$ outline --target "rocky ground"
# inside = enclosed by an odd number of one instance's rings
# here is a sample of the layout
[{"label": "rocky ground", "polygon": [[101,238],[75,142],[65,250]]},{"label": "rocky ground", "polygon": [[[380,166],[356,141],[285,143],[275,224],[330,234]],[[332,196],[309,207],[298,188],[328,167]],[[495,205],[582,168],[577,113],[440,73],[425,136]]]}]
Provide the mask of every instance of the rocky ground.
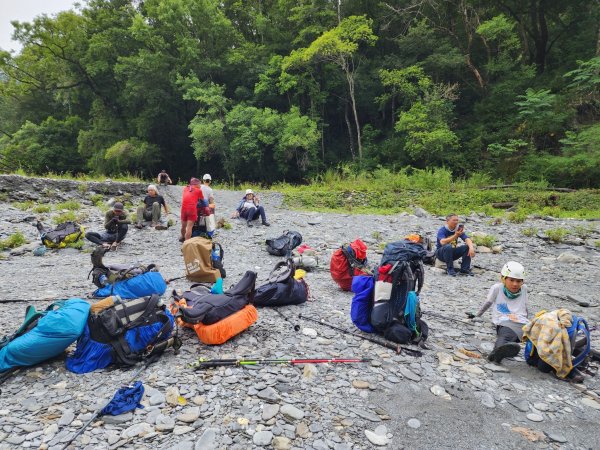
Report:
[{"label": "rocky ground", "polygon": [[[312,299],[304,305],[279,309],[293,323],[301,326],[299,333],[272,309],[260,309],[258,323],[223,346],[203,346],[189,329],[182,331],[184,344],[178,356],[169,351],[139,375],[145,386],[144,409],[95,421],[70,448],[166,448],[189,449],[307,448],[322,449],[405,448],[600,448],[600,378],[588,376],[582,386],[566,383],[527,367],[521,355],[498,366],[464,354],[461,349],[485,355],[495,341],[489,311],[481,323],[464,322],[464,311],[476,311],[505,261],[520,260],[527,269],[532,311],[565,307],[585,316],[591,325],[599,324],[600,254],[592,241],[599,238],[597,230],[588,240],[557,244],[521,233],[525,228],[588,227],[589,222],[530,220],[523,224],[499,224],[474,214],[464,219],[467,231],[480,231],[496,237],[502,253],[479,253],[474,260],[477,277],[448,278],[440,268],[428,267],[421,301],[431,330],[428,350],[421,359],[395,352],[298,318],[299,313],[321,318],[352,331],[349,313],[352,294],[340,291],[331,280],[327,269],[330,254],[341,243],[361,237],[370,245],[369,260],[378,262],[380,243],[395,240],[412,231],[433,234],[443,221],[418,210],[419,216],[403,214],[393,216],[318,214],[285,210],[279,194],[264,194],[263,199],[272,226],[247,228],[244,222],[230,219],[233,229],[219,231],[217,240],[225,247],[226,286],[237,282],[246,270],[257,270],[261,283],[279,259],[265,253],[264,240],[290,228],[301,232],[307,244],[321,249],[322,268],[307,274]],[[134,369],[115,369],[79,375],[68,372],[60,359],[17,373],[0,387],[0,448],[60,448],[110,398],[118,387],[129,380]],[[21,230],[33,244],[6,253],[0,264],[1,300],[83,297],[94,288],[88,279],[91,247],[49,251],[40,258],[30,252],[37,244],[36,219],[48,221],[54,213],[37,214],[20,210],[5,202],[0,227],[0,239]],[[110,262],[156,262],[167,279],[184,274],[177,225],[165,231],[131,229],[123,246],[105,256]],[[188,368],[197,358],[264,357],[372,357],[370,364],[286,366],[212,369],[200,372]],[[99,187],[69,187],[56,190],[52,187],[36,200],[41,203],[73,197],[86,204],[80,212],[88,215],[84,223],[87,229],[101,229],[103,213],[88,200]],[[14,330],[23,318],[26,303],[0,303],[0,335]],[[221,191],[217,193],[217,217],[228,217],[243,194]],[[146,186],[122,184],[103,199],[131,191],[133,204]],[[27,199],[27,188],[17,183],[15,189],[4,189],[6,201]],[[182,188],[170,186],[162,192],[176,212]],[[190,284],[180,279],[172,287],[184,289]]]}]

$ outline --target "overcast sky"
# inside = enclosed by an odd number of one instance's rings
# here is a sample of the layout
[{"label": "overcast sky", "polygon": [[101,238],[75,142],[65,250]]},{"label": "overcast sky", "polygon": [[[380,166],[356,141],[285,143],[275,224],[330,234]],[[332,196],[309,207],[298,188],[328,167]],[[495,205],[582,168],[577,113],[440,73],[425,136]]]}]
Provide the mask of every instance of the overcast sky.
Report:
[{"label": "overcast sky", "polygon": [[[10,22],[16,20],[23,22],[29,22],[35,17],[44,13],[50,15],[63,11],[71,9],[76,0],[0,0],[0,48],[3,50],[11,50],[20,51],[20,44],[11,40],[13,28]],[[85,3],[83,0],[78,3]]]}]

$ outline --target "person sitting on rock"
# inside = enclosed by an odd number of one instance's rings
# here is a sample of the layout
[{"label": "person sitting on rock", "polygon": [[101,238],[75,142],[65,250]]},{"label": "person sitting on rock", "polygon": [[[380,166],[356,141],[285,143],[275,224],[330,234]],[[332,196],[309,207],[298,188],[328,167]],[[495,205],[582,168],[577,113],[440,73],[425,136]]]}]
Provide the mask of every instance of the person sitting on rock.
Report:
[{"label": "person sitting on rock", "polygon": [[203,177],[203,183],[201,188],[205,202],[204,201],[204,206],[207,206],[211,208],[211,212],[214,213],[215,209],[215,205],[213,189],[210,187],[212,180],[211,175],[207,173]]},{"label": "person sitting on rock", "polygon": [[181,208],[181,235],[179,241],[182,242],[191,238],[194,224],[198,217],[197,207],[198,203],[204,199],[202,191],[200,187],[200,180],[196,178],[191,178],[188,186],[184,188],[182,197]]},{"label": "person sitting on rock", "polygon": [[[447,264],[447,273],[451,276],[456,276],[456,272],[454,268],[454,261],[462,258],[460,272],[461,274],[473,276],[471,269],[471,258],[475,256],[474,246],[471,240],[464,231],[464,225],[459,224],[459,220],[457,215],[453,213],[446,216],[446,224],[437,231],[437,237],[436,258]],[[466,245],[457,245],[459,237]]]},{"label": "person sitting on rock", "polygon": [[499,364],[504,358],[516,356],[520,350],[520,344],[523,334],[523,326],[528,324],[528,299],[527,288],[524,284],[524,268],[519,262],[509,261],[501,268],[501,282],[494,284],[490,289],[486,300],[476,314],[467,313],[472,320],[482,316],[485,311],[492,306],[492,322],[496,326],[497,338],[493,351],[488,356],[488,360]]},{"label": "person sitting on rock", "polygon": [[158,230],[163,230],[167,228],[161,224],[161,204],[167,215],[169,211],[163,196],[159,195],[157,187],[151,183],[146,190],[148,194],[143,200],[144,205],[139,206],[137,209],[137,214],[136,227],[142,229],[144,220],[151,220],[151,226]]},{"label": "person sitting on rock", "polygon": [[270,226],[270,222],[267,222],[265,211],[263,206],[259,204],[260,200],[258,196],[257,197],[251,189],[247,189],[245,195],[241,201],[233,217],[240,217],[246,219],[248,227],[252,227],[252,221],[258,219],[260,216],[263,226]]},{"label": "person sitting on rock", "polygon": [[106,212],[104,225],[106,231],[101,233],[95,232],[88,232],[85,236],[88,240],[96,244],[115,250],[125,237],[128,230],[128,226],[131,222],[128,218],[127,211],[124,210],[124,205],[120,202],[115,202],[112,209]]},{"label": "person sitting on rock", "polygon": [[163,169],[158,175],[157,177],[157,181],[159,185],[163,185],[172,184],[172,181],[166,171],[166,170]]}]

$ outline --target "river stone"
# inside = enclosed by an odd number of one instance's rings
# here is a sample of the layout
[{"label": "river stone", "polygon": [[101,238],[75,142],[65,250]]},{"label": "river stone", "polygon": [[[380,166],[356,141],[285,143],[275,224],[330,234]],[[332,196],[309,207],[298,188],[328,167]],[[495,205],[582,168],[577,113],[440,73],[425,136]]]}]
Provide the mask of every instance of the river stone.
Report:
[{"label": "river stone", "polygon": [[495,403],[493,397],[488,393],[487,392],[483,392],[481,396],[481,403],[486,407],[492,409],[490,408],[495,408]]},{"label": "river stone", "polygon": [[437,356],[438,360],[441,365],[450,365],[452,364],[454,360],[453,356],[447,353],[442,352],[438,352],[436,356]]},{"label": "river stone", "polygon": [[253,443],[258,446],[266,446],[270,444],[271,444],[273,437],[273,433],[270,431],[260,431],[256,433],[255,433],[253,437]]},{"label": "river stone", "polygon": [[121,438],[126,439],[145,435],[154,431],[154,428],[149,424],[143,422],[141,423],[135,424],[124,430],[121,435]]},{"label": "river stone", "polygon": [[384,446],[388,444],[389,440],[385,435],[382,436],[370,430],[364,430],[364,432],[368,440],[373,444],[379,446]]},{"label": "river stone", "polygon": [[597,410],[600,410],[600,403],[592,399],[586,397],[581,400],[581,403],[587,406]]},{"label": "river stone", "polygon": [[63,414],[59,420],[58,423],[59,426],[66,426],[70,425],[72,421],[73,421],[75,416],[73,411],[68,409],[63,412]]},{"label": "river stone", "polygon": [[166,391],[166,401],[169,405],[176,406],[178,405],[179,396],[180,396],[179,390],[177,386],[169,386]]},{"label": "river stone", "polygon": [[200,408],[198,407],[191,407],[183,410],[181,414],[180,414],[175,418],[179,421],[187,423],[192,423],[198,419],[200,415]]},{"label": "river stone", "polygon": [[407,421],[407,424],[410,428],[417,429],[421,426],[421,422],[419,420],[415,418],[412,418]]},{"label": "river stone", "polygon": [[194,450],[212,450],[217,448],[216,441],[216,437],[219,432],[219,428],[207,428],[200,437],[195,443]]},{"label": "river stone", "polygon": [[289,438],[281,436],[276,436],[278,437],[274,437],[271,443],[272,447],[277,450],[289,450],[291,447],[291,441]]},{"label": "river stone", "polygon": [[263,408],[262,417],[262,421],[267,421],[276,416],[280,409],[280,406],[276,404],[265,404]]},{"label": "river stone", "polygon": [[422,378],[407,368],[403,366],[400,366],[399,370],[403,377],[404,377],[412,381],[419,382]]},{"label": "river stone", "polygon": [[540,422],[544,420],[542,416],[538,414],[534,413],[530,413],[526,416],[528,420],[535,422]]},{"label": "river stone", "polygon": [[509,399],[508,402],[510,404],[520,411],[523,412],[528,412],[530,408],[529,403],[525,400],[513,400]]},{"label": "river stone", "polygon": [[367,381],[361,380],[353,380],[352,382],[352,386],[357,389],[368,389],[370,385],[369,384]]},{"label": "river stone", "polygon": [[270,387],[268,387],[258,392],[257,396],[262,399],[267,401],[274,402],[278,400],[278,395],[274,388]]},{"label": "river stone", "polygon": [[493,372],[502,373],[509,373],[510,371],[506,368],[497,364],[489,363],[490,364],[485,364],[485,368]]},{"label": "river stone", "polygon": [[317,336],[318,335],[316,330],[315,329],[306,327],[302,329],[302,334],[312,338],[316,338]]},{"label": "river stone", "polygon": [[473,365],[469,364],[465,364],[460,368],[464,371],[475,375],[479,375],[484,374],[484,372],[480,367]]},{"label": "river stone", "polygon": [[305,417],[305,413],[301,410],[292,405],[288,404],[286,404],[282,406],[280,410],[282,414],[289,418],[296,420],[300,420]]},{"label": "river stone", "polygon": [[315,216],[317,217],[312,217],[308,219],[307,223],[310,225],[316,225],[321,223],[323,219],[321,216]]},{"label": "river stone", "polygon": [[166,400],[166,398],[164,394],[160,392],[158,392],[154,394],[149,398],[149,402],[151,406],[154,406],[163,404]]},{"label": "river stone", "polygon": [[565,443],[567,442],[567,438],[562,434],[558,432],[546,432],[546,434],[551,441],[561,443]]},{"label": "river stone", "polygon": [[132,420],[133,418],[133,414],[132,412],[128,412],[126,413],[114,416],[110,415],[107,415],[102,417],[102,421],[106,424],[120,424],[128,422]]},{"label": "river stone", "polygon": [[587,262],[585,259],[579,256],[569,252],[563,252],[565,253],[561,253],[557,258],[557,261],[562,263],[573,264],[586,264]]}]

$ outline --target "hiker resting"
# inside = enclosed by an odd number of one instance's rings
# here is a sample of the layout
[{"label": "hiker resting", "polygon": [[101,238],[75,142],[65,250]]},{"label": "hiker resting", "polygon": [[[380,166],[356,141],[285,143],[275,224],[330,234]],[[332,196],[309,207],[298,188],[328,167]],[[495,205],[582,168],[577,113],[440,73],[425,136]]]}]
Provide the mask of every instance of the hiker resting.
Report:
[{"label": "hiker resting", "polygon": [[[449,214],[446,218],[446,224],[437,231],[437,237],[436,258],[447,264],[447,273],[451,276],[456,276],[453,261],[462,258],[461,263],[460,274],[472,276],[474,275],[471,269],[471,258],[475,256],[474,246],[471,240],[464,231],[464,225],[459,224],[459,217],[455,214]],[[459,237],[466,245],[457,245]]]},{"label": "hiker resting", "polygon": [[181,206],[181,235],[179,239],[180,243],[191,238],[194,224],[198,217],[197,206],[199,201],[203,201],[204,199],[200,185],[200,180],[196,178],[191,178],[188,186],[183,189],[183,192]]},{"label": "hiker resting", "polygon": [[209,206],[213,215],[215,211],[215,206],[213,189],[210,187],[212,179],[210,174],[204,174],[203,179],[203,183],[201,187],[204,199],[204,206]]},{"label": "hiker resting", "polygon": [[117,202],[113,205],[113,209],[106,212],[104,225],[106,231],[101,233],[95,232],[88,232],[85,236],[88,240],[96,244],[101,245],[105,248],[115,250],[125,237],[128,230],[128,226],[131,222],[128,218],[128,213],[124,210],[124,206],[122,202]]},{"label": "hiker resting", "polygon": [[161,224],[161,204],[165,211],[165,214],[169,214],[169,211],[163,196],[159,195],[156,185],[150,184],[147,189],[147,194],[143,201],[144,205],[138,206],[137,211],[136,228],[143,229],[143,220],[151,221],[151,226],[158,230],[165,230],[167,227]]},{"label": "hiker resting", "polygon": [[261,217],[262,225],[267,226],[271,224],[267,221],[265,211],[263,206],[259,204],[260,200],[258,196],[253,193],[252,189],[247,189],[244,197],[241,201],[233,217],[240,217],[246,219],[248,227],[252,227],[252,221]]},{"label": "hiker resting", "polygon": [[158,175],[157,177],[157,181],[159,185],[168,185],[172,184],[172,181],[166,171],[166,170],[163,169]]},{"label": "hiker resting", "polygon": [[523,336],[523,326],[528,324],[528,300],[527,289],[524,283],[524,268],[519,262],[509,261],[501,268],[501,282],[494,284],[490,289],[486,300],[477,314],[467,313],[472,320],[482,316],[484,312],[492,306],[492,322],[496,326],[497,338],[493,351],[488,356],[488,360],[499,364],[504,358],[516,356],[520,350],[520,343]]},{"label": "hiker resting", "polygon": [[579,318],[566,309],[559,309],[554,311],[540,311],[535,316],[523,329],[523,337],[527,343],[525,349],[525,358],[528,365],[532,366],[545,373],[552,373],[559,379],[576,383],[584,382],[584,376],[575,366],[583,361],[589,350],[588,344],[589,330],[586,324],[587,334],[578,333]]}]

